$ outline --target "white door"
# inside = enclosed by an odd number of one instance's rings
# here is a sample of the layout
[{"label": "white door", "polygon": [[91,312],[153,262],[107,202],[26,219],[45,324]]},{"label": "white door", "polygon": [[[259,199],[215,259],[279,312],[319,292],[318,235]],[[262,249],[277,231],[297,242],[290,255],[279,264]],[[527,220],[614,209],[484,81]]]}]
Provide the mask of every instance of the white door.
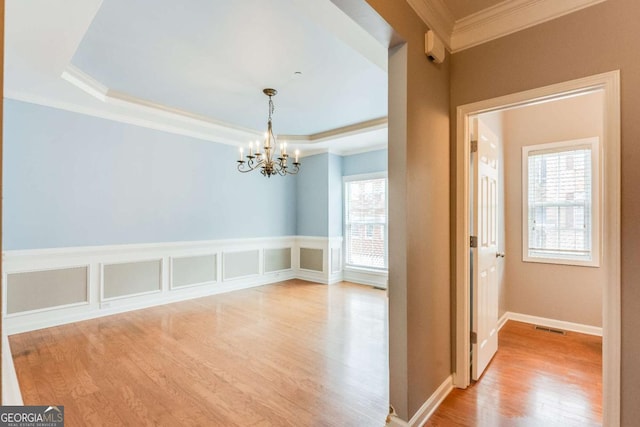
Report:
[{"label": "white door", "polygon": [[472,249],[473,260],[472,266],[472,379],[477,380],[482,374],[496,352],[498,347],[498,289],[497,258],[504,255],[498,253],[498,176],[499,142],[496,136],[480,119],[475,119],[473,129],[473,139],[477,140],[477,152],[472,154],[473,168],[473,216],[472,232],[477,238],[477,247]]}]

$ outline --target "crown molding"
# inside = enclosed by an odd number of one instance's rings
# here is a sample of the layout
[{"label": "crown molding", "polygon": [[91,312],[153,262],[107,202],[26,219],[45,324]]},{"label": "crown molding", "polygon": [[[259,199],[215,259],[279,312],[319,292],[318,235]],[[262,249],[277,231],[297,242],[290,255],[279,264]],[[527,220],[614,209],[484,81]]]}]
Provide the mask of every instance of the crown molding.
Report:
[{"label": "crown molding", "polygon": [[451,37],[451,48],[454,53],[522,30],[560,17],[607,0],[508,0],[456,21]]},{"label": "crown molding", "polygon": [[443,0],[406,0],[417,14],[426,24],[429,28],[435,32],[448,48],[451,48],[451,36],[454,30],[455,20],[449,9]]},{"label": "crown molding", "polygon": [[[80,107],[73,109],[74,111],[135,124],[160,130],[172,132],[207,140],[235,145],[247,143],[246,141],[261,136],[260,132],[236,126],[182,110],[173,108],[139,98],[111,89],[70,63],[63,72],[61,77],[86,93],[107,104],[118,106],[129,113],[127,119],[123,120],[119,114],[107,113],[97,108],[91,109]],[[45,105],[53,106],[51,101]]]},{"label": "crown molding", "polygon": [[[237,146],[243,146],[250,140],[262,137],[262,132],[244,128],[185,111],[135,97],[109,88],[73,65],[68,65],[61,75],[62,78],[101,102],[92,106],[70,102],[22,91],[5,90],[5,98],[31,103],[148,128],[214,142]],[[353,137],[386,128],[388,121],[387,117],[383,117],[310,135],[280,135],[280,138],[299,144],[304,155],[335,151],[349,153],[353,151],[364,152],[383,148],[378,144],[373,144],[371,148],[341,149],[337,150],[325,147],[321,144],[344,138]],[[110,104],[113,108],[106,108],[106,104]]]},{"label": "crown molding", "polygon": [[522,30],[551,20],[602,2],[607,0],[507,0],[456,21],[443,0],[406,0],[427,26],[431,29],[441,38],[452,53],[456,53],[461,51]]}]

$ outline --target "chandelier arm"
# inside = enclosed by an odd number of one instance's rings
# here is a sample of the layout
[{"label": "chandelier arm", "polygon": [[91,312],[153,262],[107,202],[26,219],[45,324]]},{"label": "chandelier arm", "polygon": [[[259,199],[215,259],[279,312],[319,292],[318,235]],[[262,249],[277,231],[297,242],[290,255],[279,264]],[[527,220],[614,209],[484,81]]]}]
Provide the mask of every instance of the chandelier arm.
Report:
[{"label": "chandelier arm", "polygon": [[[277,174],[282,176],[298,174],[300,163],[296,162],[290,163],[288,154],[282,154],[286,151],[281,147],[279,157],[276,137],[273,133],[272,126],[272,118],[275,108],[272,97],[276,95],[277,91],[271,88],[266,88],[262,92],[269,97],[268,106],[268,123],[267,132],[265,136],[264,149],[261,154],[257,145],[256,148],[256,155],[253,155],[250,144],[249,155],[246,156],[246,160],[242,159],[238,160],[238,164],[237,168],[239,172],[244,173],[259,170],[262,175],[269,178]],[[242,148],[240,151],[242,157]]]}]

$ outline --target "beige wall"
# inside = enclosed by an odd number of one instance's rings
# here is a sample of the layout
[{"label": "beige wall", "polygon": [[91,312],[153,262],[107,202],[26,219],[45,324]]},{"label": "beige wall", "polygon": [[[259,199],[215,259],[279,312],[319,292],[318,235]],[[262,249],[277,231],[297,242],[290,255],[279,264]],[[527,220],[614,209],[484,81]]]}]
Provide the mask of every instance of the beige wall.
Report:
[{"label": "beige wall", "polygon": [[451,350],[449,192],[449,63],[437,65],[429,61],[424,52],[424,37],[427,27],[405,1],[368,0],[369,4],[395,29],[407,44],[391,53],[389,68],[390,87],[389,98],[389,184],[390,262],[389,277],[390,399],[401,418],[408,421],[451,373]]},{"label": "beige wall", "polygon": [[634,426],[640,417],[640,367],[637,362],[640,351],[640,264],[638,257],[640,250],[640,170],[640,119],[640,57],[639,53],[640,30],[640,3],[636,0],[609,0],[605,2],[453,55],[451,67],[451,113],[460,105],[617,69],[621,69],[621,115],[622,153],[621,184],[622,188],[621,237],[622,321],[621,404],[622,426]]},{"label": "beige wall", "polygon": [[506,253],[506,278],[508,285],[507,311],[602,327],[602,285],[606,279],[606,257],[599,268],[536,263],[522,261],[522,147],[531,145],[597,136],[601,139],[603,134],[603,96],[602,92],[504,111],[504,131],[506,194]]}]

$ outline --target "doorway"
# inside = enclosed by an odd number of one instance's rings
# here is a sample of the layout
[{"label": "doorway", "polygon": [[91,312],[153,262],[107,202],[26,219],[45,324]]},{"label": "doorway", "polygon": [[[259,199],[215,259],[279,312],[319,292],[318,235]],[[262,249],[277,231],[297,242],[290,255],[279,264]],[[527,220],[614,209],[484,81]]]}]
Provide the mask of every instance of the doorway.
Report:
[{"label": "doorway", "polygon": [[[468,160],[471,154],[470,139],[473,118],[483,114],[585,94],[596,91],[603,91],[603,127],[601,149],[602,190],[602,253],[606,255],[607,268],[602,291],[603,355],[603,420],[605,425],[619,425],[620,347],[620,201],[620,165],[619,71],[607,73],[462,106],[457,108],[457,137],[456,160],[457,168],[456,213],[456,340],[454,386],[465,389],[471,382],[471,318],[472,314],[470,273],[472,264],[469,248],[471,232],[470,218],[471,208],[469,199],[473,191],[470,185],[471,168]],[[516,252],[511,256],[520,256]]]}]

